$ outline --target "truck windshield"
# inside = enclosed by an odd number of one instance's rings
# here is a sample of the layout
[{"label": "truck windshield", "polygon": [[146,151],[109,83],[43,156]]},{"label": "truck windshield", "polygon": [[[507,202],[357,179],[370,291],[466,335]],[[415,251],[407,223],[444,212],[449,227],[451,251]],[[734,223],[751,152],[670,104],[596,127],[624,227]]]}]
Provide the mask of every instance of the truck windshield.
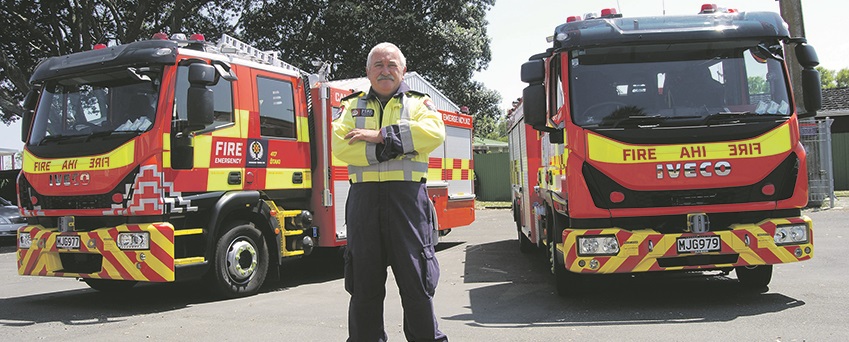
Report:
[{"label": "truck windshield", "polygon": [[95,73],[67,79],[49,81],[45,83],[34,118],[33,128],[28,141],[29,145],[47,145],[53,143],[66,143],[79,142],[116,135],[136,134],[149,130],[156,118],[156,107],[158,99],[159,73],[148,72],[142,75],[137,69],[129,68],[117,72]]},{"label": "truck windshield", "polygon": [[652,126],[704,125],[733,122],[751,122],[780,119],[793,113],[788,96],[788,84],[781,59],[781,45],[777,42],[712,42],[707,44],[656,45],[596,48],[571,51],[568,71],[572,119],[574,123],[587,128],[597,127],[634,128]]}]

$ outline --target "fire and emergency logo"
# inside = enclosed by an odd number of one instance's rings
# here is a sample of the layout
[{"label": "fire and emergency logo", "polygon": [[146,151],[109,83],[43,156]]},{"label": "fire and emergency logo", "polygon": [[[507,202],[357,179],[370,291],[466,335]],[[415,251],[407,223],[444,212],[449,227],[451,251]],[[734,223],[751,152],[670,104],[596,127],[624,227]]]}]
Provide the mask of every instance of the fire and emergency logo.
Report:
[{"label": "fire and emergency logo", "polygon": [[250,157],[254,160],[259,160],[263,157],[264,150],[261,144],[257,141],[253,141],[250,145],[250,151],[249,149]]},{"label": "fire and emergency logo", "polygon": [[429,110],[433,111],[437,111],[436,107],[432,100],[428,98],[424,100],[424,104]]},{"label": "fire and emergency logo", "polygon": [[345,106],[343,105],[340,107],[334,107],[332,111],[332,120],[335,121],[341,118],[342,114],[345,110]]},{"label": "fire and emergency logo", "polygon": [[267,141],[263,140],[253,140],[249,139],[248,142],[248,150],[247,148],[248,155],[246,159],[246,167],[266,167],[267,163]]}]

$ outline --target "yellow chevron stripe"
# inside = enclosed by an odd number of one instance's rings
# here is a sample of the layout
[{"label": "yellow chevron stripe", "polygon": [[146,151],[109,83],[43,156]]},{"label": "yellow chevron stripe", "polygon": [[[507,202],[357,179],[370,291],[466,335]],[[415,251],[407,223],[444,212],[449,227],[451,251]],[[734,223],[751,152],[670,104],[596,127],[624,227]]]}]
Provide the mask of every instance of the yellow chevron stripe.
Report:
[{"label": "yellow chevron stripe", "polygon": [[296,117],[298,133],[297,134],[297,142],[309,142],[309,134],[308,119],[305,117]]},{"label": "yellow chevron stripe", "polygon": [[204,230],[201,228],[195,228],[193,229],[185,229],[175,230],[174,233],[175,237],[176,236],[195,235],[202,234]]}]

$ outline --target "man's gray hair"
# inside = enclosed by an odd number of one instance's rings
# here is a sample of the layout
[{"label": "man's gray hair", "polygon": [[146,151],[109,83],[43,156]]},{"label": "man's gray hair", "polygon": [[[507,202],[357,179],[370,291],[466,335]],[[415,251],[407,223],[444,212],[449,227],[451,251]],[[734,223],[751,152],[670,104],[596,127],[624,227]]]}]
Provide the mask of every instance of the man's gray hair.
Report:
[{"label": "man's gray hair", "polygon": [[404,55],[399,48],[395,45],[389,42],[383,42],[374,46],[370,51],[368,55],[366,65],[366,69],[370,68],[372,60],[373,55],[378,51],[391,50],[397,51],[399,57],[400,67],[405,68],[406,66],[406,59]]}]

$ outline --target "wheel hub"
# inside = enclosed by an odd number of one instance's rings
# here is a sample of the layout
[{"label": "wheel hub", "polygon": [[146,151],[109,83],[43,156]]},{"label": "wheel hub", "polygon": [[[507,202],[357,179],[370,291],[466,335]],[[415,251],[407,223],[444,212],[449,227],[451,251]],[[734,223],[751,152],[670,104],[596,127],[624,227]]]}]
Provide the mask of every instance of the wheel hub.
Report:
[{"label": "wheel hub", "polygon": [[228,249],[227,258],[227,268],[230,275],[233,279],[240,280],[246,279],[252,276],[257,267],[258,263],[257,251],[252,244],[244,240],[237,240],[232,243]]}]

